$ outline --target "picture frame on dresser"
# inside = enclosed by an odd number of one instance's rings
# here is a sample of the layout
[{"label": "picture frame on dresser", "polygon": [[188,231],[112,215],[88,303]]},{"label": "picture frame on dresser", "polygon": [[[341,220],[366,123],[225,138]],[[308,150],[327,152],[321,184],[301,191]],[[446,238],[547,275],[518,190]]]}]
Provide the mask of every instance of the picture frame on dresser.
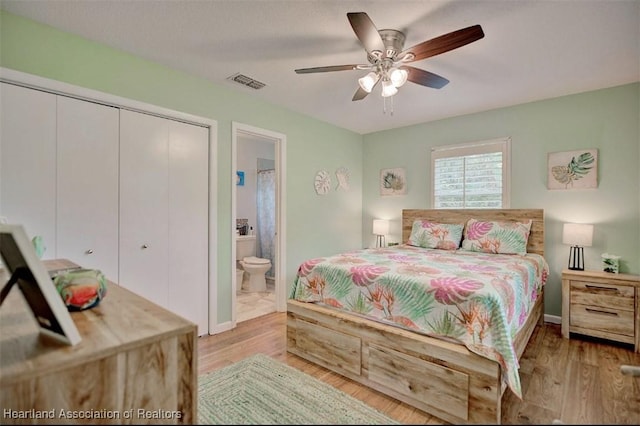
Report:
[{"label": "picture frame on dresser", "polygon": [[0,253],[6,274],[4,274],[8,280],[4,281],[0,296],[0,308],[13,286],[18,285],[39,326],[41,333],[58,341],[70,345],[75,345],[81,341],[81,337],[66,306],[57,291],[46,268],[36,254],[34,246],[28,238],[23,226],[18,224],[0,224]]}]

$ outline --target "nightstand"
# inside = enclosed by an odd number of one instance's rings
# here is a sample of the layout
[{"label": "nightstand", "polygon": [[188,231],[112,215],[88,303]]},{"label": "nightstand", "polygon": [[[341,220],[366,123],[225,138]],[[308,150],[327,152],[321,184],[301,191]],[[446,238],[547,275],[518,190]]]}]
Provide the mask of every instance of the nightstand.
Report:
[{"label": "nightstand", "polygon": [[640,276],[627,274],[618,274],[596,271],[577,271],[565,269],[562,274],[562,336],[569,339],[571,332],[627,343],[634,345],[635,352],[640,352]]}]

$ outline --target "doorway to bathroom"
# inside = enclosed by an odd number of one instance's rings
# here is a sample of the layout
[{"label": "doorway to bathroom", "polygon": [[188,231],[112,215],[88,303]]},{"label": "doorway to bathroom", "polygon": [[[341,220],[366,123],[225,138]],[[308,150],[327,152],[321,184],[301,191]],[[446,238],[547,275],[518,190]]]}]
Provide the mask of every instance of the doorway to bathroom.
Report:
[{"label": "doorway to bathroom", "polygon": [[232,190],[232,319],[233,327],[237,323],[276,311],[283,312],[286,308],[286,284],[284,278],[284,208],[284,171],[285,135],[240,123],[232,122],[232,167],[236,177]]}]

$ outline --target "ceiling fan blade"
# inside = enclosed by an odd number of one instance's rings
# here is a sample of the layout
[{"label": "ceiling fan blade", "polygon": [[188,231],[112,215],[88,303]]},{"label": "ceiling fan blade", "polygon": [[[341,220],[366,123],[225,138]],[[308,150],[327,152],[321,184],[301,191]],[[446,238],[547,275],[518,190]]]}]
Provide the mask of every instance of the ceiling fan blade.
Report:
[{"label": "ceiling fan blade", "polygon": [[378,79],[374,84],[370,92],[368,92],[360,87],[358,89],[355,93],[352,99],[352,101],[356,101],[364,99],[369,93],[373,91],[380,81],[380,79]]},{"label": "ceiling fan blade", "polygon": [[311,73],[326,72],[349,70],[361,69],[359,65],[339,65],[335,66],[331,66],[315,67],[310,68],[296,69],[295,72],[299,74]]},{"label": "ceiling fan blade", "polygon": [[406,69],[408,72],[407,80],[420,85],[432,88],[439,89],[443,87],[450,82],[449,80],[436,74],[417,68],[410,66],[404,66],[400,69]]},{"label": "ceiling fan blade", "polygon": [[353,12],[347,14],[348,19],[356,35],[364,47],[368,54],[381,58],[385,52],[385,47],[382,39],[377,29],[367,14],[363,12]]},{"label": "ceiling fan blade", "polygon": [[364,99],[369,93],[360,87],[359,87],[357,91],[355,93],[352,99],[352,101],[356,101]]},{"label": "ceiling fan blade", "polygon": [[461,47],[484,37],[484,33],[480,25],[476,25],[454,31],[418,44],[410,48],[403,50],[397,57],[400,61],[406,54],[412,54],[414,58],[404,61],[409,62],[416,61],[430,57]]}]

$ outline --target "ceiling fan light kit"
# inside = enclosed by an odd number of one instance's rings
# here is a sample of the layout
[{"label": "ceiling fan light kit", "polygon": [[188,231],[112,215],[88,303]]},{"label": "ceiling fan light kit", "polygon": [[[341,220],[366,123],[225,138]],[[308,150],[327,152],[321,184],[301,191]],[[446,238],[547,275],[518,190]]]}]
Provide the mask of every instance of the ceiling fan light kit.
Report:
[{"label": "ceiling fan light kit", "polygon": [[382,97],[389,97],[395,95],[398,91],[398,89],[396,88],[388,77],[384,77],[382,84],[382,91],[381,93]]},{"label": "ceiling fan light kit", "polygon": [[[408,81],[427,87],[439,89],[445,86],[449,80],[436,74],[406,64],[440,54],[460,47],[485,37],[481,25],[475,25],[445,34],[418,44],[404,50],[405,34],[401,31],[390,29],[378,30],[365,12],[350,12],[347,16],[354,32],[366,51],[369,64],[361,64],[343,65],[296,69],[295,72],[299,74],[348,70],[372,70],[358,80],[359,86],[351,101],[357,101],[365,98],[375,87],[378,83],[382,82],[381,96],[384,98],[391,97]],[[386,113],[386,103],[382,110]]]},{"label": "ceiling fan light kit", "polygon": [[398,68],[392,68],[389,74],[389,77],[394,86],[398,88],[405,84],[407,80],[408,76],[408,72],[406,69]]},{"label": "ceiling fan light kit", "polygon": [[370,93],[378,81],[380,77],[380,75],[376,72],[371,71],[373,72],[370,72],[366,75],[358,80],[360,87],[368,93]]}]

